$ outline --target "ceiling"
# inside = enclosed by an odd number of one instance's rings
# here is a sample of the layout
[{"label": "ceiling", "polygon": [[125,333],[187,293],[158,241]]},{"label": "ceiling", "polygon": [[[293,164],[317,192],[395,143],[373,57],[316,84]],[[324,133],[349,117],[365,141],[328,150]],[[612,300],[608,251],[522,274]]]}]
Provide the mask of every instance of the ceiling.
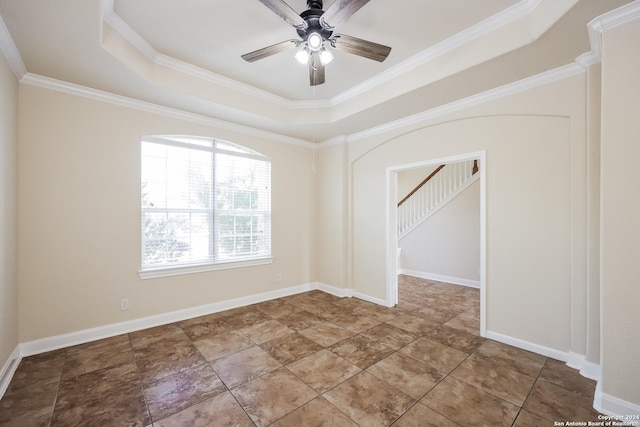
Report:
[{"label": "ceiling", "polygon": [[[297,38],[295,29],[257,0],[0,0],[0,14],[29,76],[45,77],[171,108],[304,141],[318,142],[359,132],[570,63],[590,49],[586,24],[592,19],[631,0],[371,0],[340,26],[335,31],[393,47],[387,60],[381,63],[333,49],[335,60],[326,67],[326,84],[310,87],[307,68],[294,60],[294,49],[251,63],[241,60],[241,55],[281,41]],[[299,13],[306,9],[306,0],[288,0],[288,4]],[[335,1],[325,0],[325,10]]]}]

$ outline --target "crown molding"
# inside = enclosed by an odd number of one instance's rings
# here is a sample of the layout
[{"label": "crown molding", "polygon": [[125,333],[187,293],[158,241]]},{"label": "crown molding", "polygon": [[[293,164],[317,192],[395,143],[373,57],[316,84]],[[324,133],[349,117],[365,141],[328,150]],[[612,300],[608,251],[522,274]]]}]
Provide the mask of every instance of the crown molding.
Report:
[{"label": "crown molding", "polygon": [[[554,82],[583,72],[588,67],[601,62],[601,41],[603,32],[636,19],[640,19],[640,0],[637,0],[595,18],[587,24],[587,28],[590,42],[590,51],[579,56],[573,63],[478,94],[449,103],[426,111],[343,137],[347,143],[353,142],[385,133],[417,125],[423,122],[490,101]],[[531,0],[513,6],[523,7],[523,3],[532,10],[538,6],[541,0]],[[335,144],[339,137],[320,142],[320,148],[328,147]]]},{"label": "crown molding", "polygon": [[331,99],[333,105],[338,105],[394,79],[444,55],[473,41],[533,12],[543,0],[524,0],[448,38],[417,54],[403,62],[352,88]]},{"label": "crown molding", "polygon": [[[468,97],[409,116],[362,131],[345,136],[347,144],[385,133],[404,129],[421,124],[427,121],[468,108],[551,83],[579,74],[584,73],[584,69],[579,63],[576,62],[554,69]],[[336,138],[321,142],[322,147],[333,145]]]},{"label": "crown molding", "polygon": [[210,71],[159,53],[142,37],[121,18],[114,10],[114,0],[101,0],[102,19],[152,62],[158,65],[235,90],[243,94],[255,97],[285,108],[296,109],[321,109],[334,107],[362,95],[427,63],[506,25],[530,14],[538,7],[543,0],[522,0],[510,7],[466,29],[397,65],[329,99],[323,100],[291,100],[220,75]]},{"label": "crown molding", "polygon": [[26,73],[19,82],[26,84],[56,91],[132,109],[214,127],[246,135],[309,148],[313,148],[314,144],[307,141],[283,135],[225,121],[185,111],[111,93],[35,74]]},{"label": "crown molding", "polygon": [[640,0],[637,0],[608,12],[595,18],[587,24],[587,28],[589,37],[591,51],[580,56],[576,61],[586,67],[592,65],[601,61],[602,34],[606,31],[617,27],[626,23],[640,18]]},{"label": "crown molding", "polygon": [[19,81],[27,72],[26,67],[2,17],[0,15],[0,49],[3,53],[17,78]]},{"label": "crown molding", "polygon": [[[107,23],[135,48],[156,65],[168,68],[203,80],[229,88],[239,92],[245,94],[261,99],[282,107],[290,107],[295,106],[296,101],[292,101],[285,98],[240,82],[205,69],[160,53],[121,18],[114,10],[114,0],[102,0],[101,9],[103,22]],[[318,107],[313,105],[312,108]]]}]

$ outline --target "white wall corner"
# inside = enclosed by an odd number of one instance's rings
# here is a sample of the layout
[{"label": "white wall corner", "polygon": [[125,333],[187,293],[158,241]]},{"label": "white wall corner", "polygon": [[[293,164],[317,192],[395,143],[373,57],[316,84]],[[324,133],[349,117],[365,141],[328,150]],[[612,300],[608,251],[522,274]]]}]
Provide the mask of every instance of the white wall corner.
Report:
[{"label": "white wall corner", "polygon": [[626,416],[640,417],[640,405],[626,401],[622,399],[606,394],[602,392],[602,386],[601,382],[598,382],[594,396],[593,407],[598,411],[609,416],[613,417],[617,420],[622,421],[628,421],[625,425],[636,426],[640,425],[640,424],[636,419],[635,421],[622,418]]},{"label": "white wall corner", "polygon": [[0,371],[0,400],[3,397],[13,377],[13,376],[19,365],[21,360],[21,356],[20,345],[18,344],[14,349]]}]

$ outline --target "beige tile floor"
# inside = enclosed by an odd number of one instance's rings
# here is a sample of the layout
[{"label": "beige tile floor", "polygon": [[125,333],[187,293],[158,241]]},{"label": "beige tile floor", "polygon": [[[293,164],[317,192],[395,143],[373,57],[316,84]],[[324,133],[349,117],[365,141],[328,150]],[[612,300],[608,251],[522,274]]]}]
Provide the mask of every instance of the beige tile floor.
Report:
[{"label": "beige tile floor", "polygon": [[338,298],[319,290],[24,358],[0,404],[0,425],[5,426],[258,426],[496,426],[553,426],[555,421],[579,421],[598,420],[592,405],[595,383],[567,367],[564,363],[479,337],[479,292],[471,288],[400,276],[400,304],[392,310],[353,298]]}]

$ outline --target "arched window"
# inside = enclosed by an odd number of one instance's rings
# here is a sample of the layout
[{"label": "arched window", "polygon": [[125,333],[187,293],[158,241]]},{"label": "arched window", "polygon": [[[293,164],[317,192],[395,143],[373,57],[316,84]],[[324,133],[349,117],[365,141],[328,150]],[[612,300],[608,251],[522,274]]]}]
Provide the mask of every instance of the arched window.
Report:
[{"label": "arched window", "polygon": [[271,258],[271,159],[245,147],[211,138],[188,136],[144,136],[141,143],[141,228],[142,248],[141,277],[149,277],[268,262]]}]

